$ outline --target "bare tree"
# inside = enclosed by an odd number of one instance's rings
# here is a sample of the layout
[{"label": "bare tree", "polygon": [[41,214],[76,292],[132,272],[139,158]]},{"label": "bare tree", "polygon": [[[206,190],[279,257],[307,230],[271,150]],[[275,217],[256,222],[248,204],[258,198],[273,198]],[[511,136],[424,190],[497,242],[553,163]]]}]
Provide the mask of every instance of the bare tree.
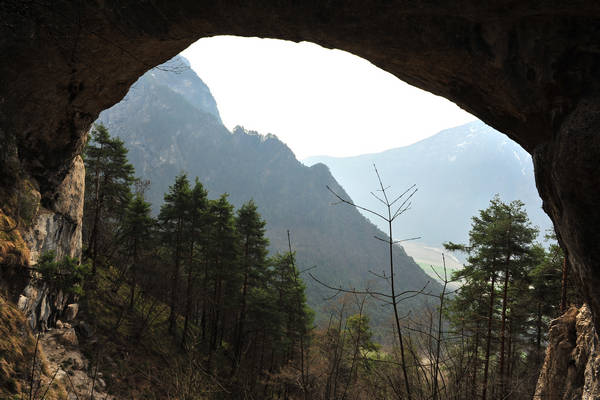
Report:
[{"label": "bare tree", "polygon": [[389,275],[384,274],[382,275],[374,274],[388,282],[391,294],[374,291],[368,289],[364,291],[350,290],[345,290],[341,288],[334,288],[318,280],[311,273],[311,277],[325,286],[335,290],[349,292],[357,294],[366,294],[371,296],[392,306],[396,332],[400,349],[401,359],[401,367],[403,372],[406,395],[408,400],[412,400],[411,386],[408,374],[405,350],[405,343],[398,306],[400,302],[423,292],[425,287],[417,291],[409,291],[397,292],[393,253],[394,245],[398,244],[404,241],[418,239],[418,237],[401,240],[394,240],[393,235],[393,222],[400,216],[410,209],[412,198],[417,191],[416,185],[412,185],[402,193],[394,198],[388,196],[389,187],[384,186],[380,174],[374,164],[374,169],[377,176],[379,186],[378,193],[370,192],[377,200],[383,204],[385,212],[381,213],[375,211],[356,204],[349,199],[345,199],[328,186],[327,188],[339,201],[337,204],[343,203],[364,211],[381,219],[387,223],[388,227],[388,238],[375,237],[376,239],[386,243],[388,245],[389,257]]}]

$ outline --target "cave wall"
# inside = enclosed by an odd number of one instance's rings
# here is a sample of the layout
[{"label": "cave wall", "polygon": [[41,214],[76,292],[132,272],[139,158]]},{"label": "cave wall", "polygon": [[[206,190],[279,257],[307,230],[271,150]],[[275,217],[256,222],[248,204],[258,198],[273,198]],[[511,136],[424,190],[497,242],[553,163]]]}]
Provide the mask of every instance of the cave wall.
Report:
[{"label": "cave wall", "polygon": [[[152,0],[28,1],[6,0],[0,3],[0,213],[13,221],[23,220],[14,234],[27,238],[27,246],[12,246],[13,252],[22,252],[20,259],[31,262],[49,242],[36,237],[36,232],[54,220],[49,237],[55,237],[63,224],[71,233],[60,240],[77,247],[77,223],[60,199],[63,182],[74,174],[86,133],[100,111],[118,102],[141,73],[169,59],[201,37],[225,34],[309,41],[357,54],[409,83],[449,99],[511,137],[533,155],[539,192],[574,268],[579,275],[593,314],[600,317],[600,246],[599,175],[600,140],[598,136],[600,97],[600,2],[549,0],[545,1],[413,0],[336,0],[216,2]],[[23,197],[38,201],[31,219],[22,218],[20,205]],[[0,234],[0,249],[15,244]],[[0,263],[8,264],[5,256]]]}]

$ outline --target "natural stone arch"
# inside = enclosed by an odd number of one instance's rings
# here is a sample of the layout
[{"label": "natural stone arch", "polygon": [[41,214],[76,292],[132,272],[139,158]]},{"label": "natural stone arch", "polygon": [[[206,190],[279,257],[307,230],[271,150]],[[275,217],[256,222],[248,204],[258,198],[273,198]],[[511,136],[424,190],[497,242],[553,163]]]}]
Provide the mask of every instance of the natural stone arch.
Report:
[{"label": "natural stone arch", "polygon": [[411,84],[451,100],[515,140],[533,155],[539,192],[575,268],[594,314],[600,317],[600,245],[600,189],[600,137],[600,80],[596,79],[600,70],[600,3],[589,1],[508,1],[378,0],[372,1],[338,0],[215,2],[157,0],[153,1],[116,0],[35,2],[8,0],[0,4],[0,108],[0,180],[3,207],[10,215],[9,199],[23,180],[38,188],[45,210],[64,217],[64,224],[78,225],[78,212],[71,210],[60,191],[66,182],[81,182],[73,177],[77,164],[72,161],[82,147],[85,133],[99,112],[120,100],[134,81],[146,70],[167,60],[199,38],[222,34],[311,41],[326,47],[343,49],[365,58]]}]

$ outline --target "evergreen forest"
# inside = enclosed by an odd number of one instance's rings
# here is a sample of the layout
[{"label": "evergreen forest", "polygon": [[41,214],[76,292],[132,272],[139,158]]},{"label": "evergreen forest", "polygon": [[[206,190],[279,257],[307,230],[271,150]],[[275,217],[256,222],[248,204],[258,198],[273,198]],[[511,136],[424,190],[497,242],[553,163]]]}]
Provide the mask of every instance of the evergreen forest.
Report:
[{"label": "evergreen forest", "polygon": [[[82,263],[72,259],[57,260],[52,252],[44,254],[38,266],[42,279],[66,292],[81,305],[80,315],[87,323],[79,344],[97,372],[101,371],[109,393],[117,398],[186,399],[527,399],[534,395],[538,371],[543,361],[549,323],[571,304],[581,304],[562,254],[552,234],[542,244],[520,201],[505,202],[498,196],[491,199],[488,207],[472,217],[468,243],[445,243],[446,252],[462,252],[467,260],[464,268],[450,275],[444,268],[435,291],[422,286],[400,291],[393,281],[403,277],[394,265],[392,231],[388,232],[389,270],[376,275],[383,285],[359,289],[320,282],[328,296],[322,299],[319,312],[326,317],[319,321],[307,303],[306,281],[311,279],[311,266],[299,265],[295,257],[293,233],[286,233],[287,251],[270,253],[264,220],[251,198],[236,209],[224,193],[212,199],[201,181],[180,172],[172,182],[155,217],[146,198],[151,182],[137,178],[123,141],[111,135],[103,125],[94,126],[85,150],[86,178]],[[368,307],[379,308],[385,316],[375,333]],[[407,311],[399,305],[413,296],[420,300]],[[336,207],[353,207],[348,199]],[[402,204],[394,216],[403,213]]]}]

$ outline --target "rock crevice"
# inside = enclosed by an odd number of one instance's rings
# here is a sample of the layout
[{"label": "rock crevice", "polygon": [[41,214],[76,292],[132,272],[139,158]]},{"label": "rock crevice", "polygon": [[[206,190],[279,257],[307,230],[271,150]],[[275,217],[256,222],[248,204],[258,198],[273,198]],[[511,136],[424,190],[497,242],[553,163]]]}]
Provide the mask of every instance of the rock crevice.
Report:
[{"label": "rock crevice", "polygon": [[551,322],[547,348],[544,363],[536,387],[534,399],[551,400],[594,400],[600,398],[600,351],[598,338],[589,306],[584,305],[580,308],[571,307],[565,314]]}]

